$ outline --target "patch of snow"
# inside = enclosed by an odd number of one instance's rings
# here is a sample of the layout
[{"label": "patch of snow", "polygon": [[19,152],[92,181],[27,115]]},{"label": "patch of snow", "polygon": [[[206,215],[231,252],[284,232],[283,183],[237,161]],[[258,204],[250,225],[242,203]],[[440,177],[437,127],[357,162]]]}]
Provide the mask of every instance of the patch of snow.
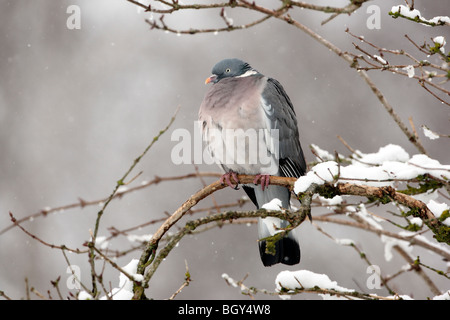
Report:
[{"label": "patch of snow", "polygon": [[450,300],[450,290],[447,290],[446,292],[440,295],[435,296],[432,300]]},{"label": "patch of snow", "polygon": [[336,281],[332,281],[327,275],[323,274],[318,274],[308,270],[304,270],[292,271],[285,270],[278,274],[275,281],[276,285],[276,290],[279,291],[284,288],[284,289],[293,290],[298,289],[320,287],[318,288],[324,289],[335,290],[341,292],[353,292],[354,290],[339,286]]},{"label": "patch of snow", "polygon": [[314,144],[311,144],[311,146],[315,151],[320,159],[318,159],[316,160],[330,161],[334,160],[335,158],[332,154],[327,151],[322,149],[318,146]]},{"label": "patch of snow", "polygon": [[128,241],[133,242],[138,242],[143,243],[141,242],[146,242],[150,241],[153,235],[154,234],[139,235],[129,234],[131,235],[127,235],[127,237]]},{"label": "patch of snow", "polygon": [[[113,288],[108,295],[108,297],[114,300],[131,300],[134,294],[133,291],[133,282],[124,274],[120,272],[119,279],[119,287]],[[127,265],[122,268],[125,272],[129,274],[135,281],[143,281],[143,275],[137,273],[137,268],[139,261],[138,259],[132,259]],[[105,296],[100,299],[103,300],[108,298]]]},{"label": "patch of snow", "polygon": [[423,223],[422,219],[421,219],[417,217],[412,217],[414,218],[410,218],[409,221],[412,224],[414,224],[418,226],[418,227],[422,227]]},{"label": "patch of snow", "polygon": [[[398,13],[405,17],[412,19],[416,19],[417,18],[424,22],[433,23],[440,25],[442,25],[446,24],[446,25],[450,24],[450,18],[447,16],[438,16],[434,17],[431,19],[427,19],[422,16],[420,11],[416,9],[411,10],[408,6],[400,5],[396,5],[398,6],[393,6],[391,10],[392,13]],[[429,26],[428,24],[421,23],[424,24],[422,25]]]},{"label": "patch of snow", "polygon": [[403,68],[402,69],[406,71],[409,78],[413,78],[415,74],[415,71],[414,66],[410,65],[407,66]]},{"label": "patch of snow", "polygon": [[301,177],[295,182],[294,187],[294,192],[297,194],[301,192],[305,192],[312,184],[316,184],[321,185],[327,182],[334,182],[335,177],[338,173],[338,164],[333,161],[329,161],[321,163],[314,166],[306,175]]},{"label": "patch of snow", "polygon": [[392,257],[393,259],[392,249],[396,246],[400,247],[414,259],[414,257],[412,257],[412,250],[413,248],[408,241],[406,241],[398,239],[383,235],[381,235],[381,240],[385,245],[384,255],[386,260],[387,261],[391,261]]},{"label": "patch of snow", "polygon": [[282,201],[277,198],[275,198],[270,201],[270,202],[263,205],[262,204],[262,208],[267,210],[278,211],[282,210]]},{"label": "patch of snow", "polygon": [[[427,206],[430,210],[435,216],[435,217],[440,218],[440,217],[444,211],[448,211],[450,208],[446,203],[439,203],[433,200],[430,200],[427,204]],[[443,223],[444,224],[448,226],[450,226],[450,217],[444,220]]]},{"label": "patch of snow", "polygon": [[83,290],[84,291],[80,291],[77,297],[78,300],[93,300],[93,298],[91,294]]},{"label": "patch of snow", "polygon": [[352,239],[348,239],[342,238],[344,239],[335,239],[335,242],[340,245],[347,246],[351,246],[355,243],[354,242]]},{"label": "patch of snow", "polygon": [[388,64],[387,61],[380,56],[376,55],[373,55],[373,56],[375,59],[376,60],[382,64],[384,65]]},{"label": "patch of snow", "polygon": [[425,136],[431,140],[434,140],[439,138],[439,135],[438,135],[425,126],[423,124],[422,126],[423,132]]},{"label": "patch of snow", "polygon": [[404,162],[409,160],[409,155],[402,147],[393,144],[389,144],[383,147],[382,147],[375,153],[370,153],[366,154],[359,152],[357,153],[361,156],[358,160],[363,163],[366,164],[376,165],[380,165],[387,161],[397,161]]}]

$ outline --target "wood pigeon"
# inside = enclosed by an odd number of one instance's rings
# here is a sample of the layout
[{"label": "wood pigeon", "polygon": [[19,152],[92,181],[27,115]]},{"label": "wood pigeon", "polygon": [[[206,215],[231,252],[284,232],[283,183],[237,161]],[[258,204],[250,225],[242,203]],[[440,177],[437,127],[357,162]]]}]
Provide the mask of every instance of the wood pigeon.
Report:
[{"label": "wood pigeon", "polygon": [[[254,184],[244,185],[243,189],[258,209],[273,200],[278,202],[282,208],[290,209],[290,192],[286,187],[272,185],[268,186],[270,175],[290,177],[299,177],[305,174],[306,165],[300,142],[296,117],[292,103],[282,86],[277,80],[265,76],[240,59],[225,59],[214,66],[210,77],[206,79],[205,84],[212,83],[204,98],[199,110],[199,123],[201,127],[203,139],[212,158],[225,172],[221,181],[236,189],[238,185],[232,186],[230,176],[238,183],[237,174],[257,175]],[[266,250],[266,240],[259,240],[260,255],[264,266],[270,266],[279,263],[294,265],[300,262],[300,247],[293,231],[275,243],[275,250]],[[258,220],[258,231],[259,239],[263,239],[273,235],[288,226],[288,221],[270,217]],[[261,186],[257,185],[259,180]]]}]

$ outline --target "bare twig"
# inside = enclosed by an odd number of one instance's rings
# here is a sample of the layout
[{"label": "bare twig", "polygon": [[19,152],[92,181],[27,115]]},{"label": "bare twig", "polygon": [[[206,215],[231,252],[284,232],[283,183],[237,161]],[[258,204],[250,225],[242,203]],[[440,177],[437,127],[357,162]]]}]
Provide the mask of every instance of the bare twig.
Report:
[{"label": "bare twig", "polygon": [[178,107],[175,113],[170,120],[167,126],[163,129],[154,137],[149,145],[145,149],[133,162],[133,163],[121,178],[118,180],[114,189],[108,198],[103,205],[102,209],[97,213],[97,217],[95,223],[94,230],[92,234],[91,240],[88,245],[90,251],[89,260],[91,265],[92,283],[93,288],[92,289],[93,296],[97,296],[97,291],[95,269],[95,264],[94,260],[95,256],[94,252],[95,250],[95,242],[99,228],[101,218],[104,213],[106,208],[116,194],[120,186],[125,185],[125,180],[131,172],[140,161],[146,154],[154,144],[169,128],[175,120],[176,115],[180,109]]},{"label": "bare twig", "polygon": [[[125,190],[119,190],[114,194],[112,199],[120,198],[128,194],[160,183],[161,182],[167,182],[195,178],[211,177],[216,178],[221,176],[221,173],[211,172],[196,172],[183,175],[162,177],[156,176],[151,180],[142,182],[140,185],[134,187],[130,187]],[[21,224],[27,221],[31,221],[39,217],[47,217],[51,213],[62,213],[68,210],[78,208],[84,208],[90,206],[94,206],[103,205],[110,197],[94,200],[86,200],[79,198],[79,201],[69,204],[61,206],[49,208],[45,208],[37,212],[16,220],[16,223]],[[12,224],[4,228],[0,231],[0,235],[2,235],[17,225],[13,222]]]},{"label": "bare twig", "polygon": [[169,300],[173,300],[185,287],[189,285],[189,284],[192,280],[190,274],[187,262],[185,259],[186,272],[185,273],[185,279],[183,283],[178,290],[174,293],[172,295],[169,299]]}]

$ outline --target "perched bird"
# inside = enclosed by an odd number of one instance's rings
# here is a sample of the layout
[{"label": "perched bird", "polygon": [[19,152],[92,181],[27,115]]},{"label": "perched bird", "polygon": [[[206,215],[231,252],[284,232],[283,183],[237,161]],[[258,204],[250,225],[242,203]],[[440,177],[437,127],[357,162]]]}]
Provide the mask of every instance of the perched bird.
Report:
[{"label": "perched bird", "polygon": [[[282,208],[290,209],[290,190],[281,186],[269,185],[269,175],[292,177],[299,177],[305,174],[306,165],[299,138],[296,116],[291,101],[280,83],[276,80],[265,76],[245,62],[238,59],[225,59],[216,64],[212,70],[212,75],[206,79],[205,84],[212,83],[204,98],[199,110],[199,121],[202,131],[202,135],[211,156],[225,172],[221,181],[236,189],[238,185],[233,185],[231,178],[238,183],[237,174],[257,175],[254,184],[243,185],[243,189],[258,209],[275,199],[281,201]],[[265,267],[279,263],[294,265],[300,262],[300,247],[293,231],[275,243],[275,252],[266,249],[266,240],[260,240],[259,244],[260,256]],[[258,220],[258,232],[259,240],[269,237],[288,225],[288,221],[270,217]]]}]

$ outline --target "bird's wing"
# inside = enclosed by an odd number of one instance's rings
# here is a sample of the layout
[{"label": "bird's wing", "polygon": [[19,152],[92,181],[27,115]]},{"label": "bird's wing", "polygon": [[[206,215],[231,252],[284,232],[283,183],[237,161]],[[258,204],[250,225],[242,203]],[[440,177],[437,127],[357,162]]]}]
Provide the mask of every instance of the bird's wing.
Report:
[{"label": "bird's wing", "polygon": [[276,79],[268,78],[265,86],[262,92],[262,97],[261,102],[264,113],[265,126],[272,135],[275,130],[278,134],[278,145],[275,150],[272,141],[268,137],[267,142],[268,150],[276,155],[279,161],[280,175],[290,177],[299,177],[305,174],[306,170],[306,165],[304,156],[299,139],[299,135],[296,116],[293,106],[289,98],[281,84]]}]

